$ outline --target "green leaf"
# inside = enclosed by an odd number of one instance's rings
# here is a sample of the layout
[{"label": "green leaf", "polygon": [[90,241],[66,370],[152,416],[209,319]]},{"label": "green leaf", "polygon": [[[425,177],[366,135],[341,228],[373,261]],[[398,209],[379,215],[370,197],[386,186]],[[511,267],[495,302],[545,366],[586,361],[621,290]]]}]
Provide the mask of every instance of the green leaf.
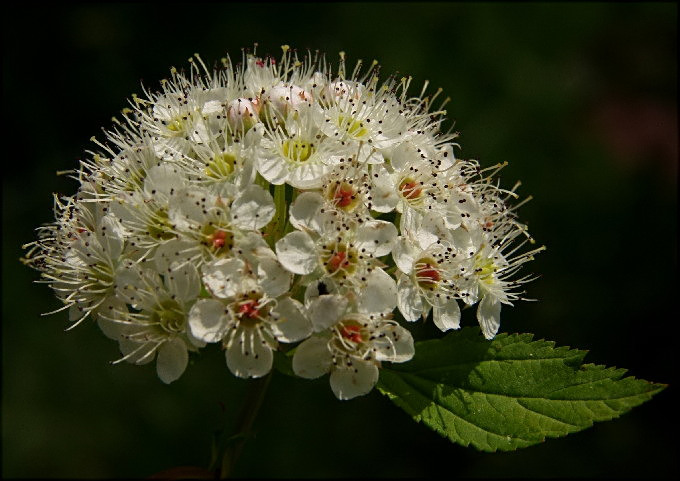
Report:
[{"label": "green leaf", "polygon": [[477,328],[466,328],[439,339],[417,342],[415,357],[407,363],[386,365],[381,370],[378,389],[413,417],[452,441],[465,446],[472,445],[483,451],[511,450],[532,445],[551,437],[558,437],[587,428],[595,422],[613,419],[649,399],[667,386],[623,376],[627,370],[582,363],[586,352],[565,347],[555,347],[553,342],[533,340],[533,334],[501,334],[491,341],[484,340]]}]

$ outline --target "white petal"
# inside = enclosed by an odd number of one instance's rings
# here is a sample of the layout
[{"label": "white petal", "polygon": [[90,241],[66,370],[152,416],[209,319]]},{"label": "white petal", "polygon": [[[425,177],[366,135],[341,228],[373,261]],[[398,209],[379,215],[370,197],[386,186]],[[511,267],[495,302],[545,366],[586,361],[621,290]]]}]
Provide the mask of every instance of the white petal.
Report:
[{"label": "white petal", "polygon": [[158,271],[164,274],[170,270],[171,264],[188,262],[191,257],[197,252],[196,244],[190,242],[177,239],[171,239],[161,245],[157,248],[153,258],[154,263]]},{"label": "white petal", "polygon": [[227,298],[234,297],[241,289],[241,284],[245,274],[245,264],[241,259],[232,258],[230,259],[220,259],[203,266],[203,281],[207,289],[215,296],[221,298]]},{"label": "white petal", "polygon": [[363,249],[377,257],[380,257],[389,254],[398,235],[397,228],[393,223],[384,221],[372,221],[361,225],[357,230],[356,239],[355,243],[358,249]]},{"label": "white petal", "polygon": [[260,285],[265,293],[271,297],[277,297],[287,292],[290,286],[291,278],[291,274],[283,268],[277,259],[274,253],[267,249],[267,251],[271,252],[271,256],[261,257],[258,264],[257,271],[258,278]]},{"label": "white petal", "polygon": [[358,308],[360,312],[371,313],[380,313],[392,311],[397,304],[397,289],[395,281],[391,276],[381,269],[377,268],[371,272],[367,279],[365,287],[361,292],[358,303]]},{"label": "white petal", "polygon": [[269,223],[273,217],[276,211],[273,199],[270,194],[261,187],[257,185],[251,185],[234,201],[231,207],[232,221],[234,225],[243,229],[259,229]]},{"label": "white petal", "polygon": [[417,320],[423,313],[423,303],[419,291],[413,284],[411,280],[408,276],[403,275],[399,277],[397,284],[397,304],[400,311],[406,320],[412,322]]},{"label": "white petal", "polygon": [[318,265],[318,261],[315,243],[309,235],[301,231],[296,231],[288,234],[276,243],[276,250],[279,261],[287,270],[296,274],[308,274],[314,271]]},{"label": "white petal", "polygon": [[[195,228],[197,224],[202,224],[206,216],[204,212],[209,204],[215,201],[214,197],[206,193],[206,191],[197,189],[185,189],[177,194],[177,198],[170,206],[168,213],[168,217],[171,223],[177,226],[178,228],[189,229]],[[210,198],[210,203],[206,200]]]},{"label": "white petal", "polygon": [[228,367],[233,374],[242,378],[256,378],[261,377],[270,372],[273,364],[273,355],[271,347],[262,338],[257,331],[250,329],[242,329],[234,339],[233,343],[227,348],[226,357]]},{"label": "white petal", "polygon": [[375,358],[380,361],[403,362],[410,360],[413,356],[415,352],[414,347],[414,341],[410,332],[401,326],[387,323],[376,331],[376,338],[373,342],[373,345],[376,349]]},{"label": "white petal", "polygon": [[308,379],[315,379],[329,372],[332,361],[332,356],[328,346],[328,338],[323,336],[313,336],[300,344],[297,348],[293,357],[292,364],[293,370],[297,376]]},{"label": "white petal", "polygon": [[372,172],[374,173],[373,182],[373,187],[371,193],[372,198],[371,203],[372,209],[378,212],[391,212],[395,208],[399,201],[399,197],[396,192],[397,188],[392,176],[388,172],[383,165],[373,165]]},{"label": "white petal", "polygon": [[182,302],[188,302],[194,300],[200,294],[201,284],[198,271],[194,265],[189,263],[173,264],[170,266],[171,272],[165,274],[165,279],[169,292]]},{"label": "white petal", "polygon": [[134,307],[138,305],[143,298],[138,291],[144,287],[141,270],[137,264],[131,261],[125,261],[117,268],[115,279],[115,285],[116,295],[125,302]]},{"label": "white petal", "polygon": [[501,303],[496,297],[487,293],[483,297],[478,306],[477,313],[477,318],[481,328],[482,332],[486,339],[493,339],[499,328],[500,324]]},{"label": "white petal", "polygon": [[444,332],[451,329],[459,329],[460,327],[461,312],[458,304],[455,299],[450,299],[440,306],[433,306],[433,319],[434,323],[440,330]]},{"label": "white petal", "polygon": [[413,268],[413,265],[421,252],[420,249],[416,248],[406,237],[398,237],[394,244],[392,251],[392,256],[398,268],[406,274],[410,274]]},{"label": "white petal", "polygon": [[359,396],[364,395],[371,391],[377,382],[379,374],[377,366],[371,362],[358,360],[354,359],[351,366],[337,368],[332,371],[330,377],[331,388],[338,399],[343,400],[347,400]]},{"label": "white petal", "polygon": [[322,187],[323,177],[332,170],[332,166],[318,163],[314,161],[310,160],[290,171],[287,181],[290,185],[299,189],[313,189]]},{"label": "white petal", "polygon": [[106,318],[101,315],[98,315],[97,324],[105,335],[109,338],[114,340],[118,340],[126,333],[128,324],[121,319],[111,320],[111,318],[119,318],[125,315],[128,311],[127,307],[124,301],[116,297],[109,297],[98,309],[98,311],[104,314]]},{"label": "white petal", "polygon": [[149,363],[154,360],[156,354],[155,343],[148,342],[146,343],[138,343],[124,338],[119,340],[119,349],[124,356],[128,356],[126,360],[127,362],[139,365],[143,365]]},{"label": "white petal", "polygon": [[405,206],[400,223],[400,229],[402,233],[409,233],[415,240],[420,248],[424,250],[434,243],[439,239],[439,232],[437,228],[436,221],[430,216],[426,216],[418,212],[409,206]]},{"label": "white petal", "polygon": [[177,172],[178,168],[168,164],[162,164],[154,166],[148,170],[144,183],[144,190],[146,194],[152,197],[160,193],[169,196],[171,193],[175,194],[184,187],[184,178]]},{"label": "white petal", "polygon": [[164,383],[168,384],[178,379],[184,372],[188,364],[188,352],[185,343],[179,339],[173,339],[162,344],[158,351],[157,359],[156,363],[157,373],[159,377]]},{"label": "white petal", "polygon": [[117,259],[120,255],[123,249],[124,239],[124,231],[122,226],[118,220],[111,215],[106,215],[100,220],[99,227],[97,231],[98,240],[104,252],[108,255],[110,259]]},{"label": "white petal", "polygon": [[288,171],[285,160],[276,155],[266,155],[260,157],[257,162],[257,170],[266,180],[272,184],[277,185],[283,184],[286,180],[288,176]]},{"label": "white petal", "polygon": [[230,317],[225,306],[222,302],[212,299],[201,299],[196,302],[188,313],[188,322],[189,330],[194,338],[206,342],[217,342],[224,338],[230,327]]},{"label": "white petal", "polygon": [[319,218],[318,212],[320,208],[324,203],[323,197],[318,192],[302,192],[292,204],[290,208],[290,222],[296,229],[303,230],[313,230],[319,233],[321,229],[318,222]]},{"label": "white petal", "polygon": [[347,298],[343,296],[335,294],[322,295],[312,300],[308,306],[308,311],[315,333],[333,326],[345,312],[348,302]]},{"label": "white petal", "polygon": [[307,316],[304,306],[298,301],[287,297],[278,300],[276,307],[271,314],[279,319],[270,325],[273,335],[280,341],[289,343],[299,341],[309,336],[312,332],[312,326],[311,322]]}]

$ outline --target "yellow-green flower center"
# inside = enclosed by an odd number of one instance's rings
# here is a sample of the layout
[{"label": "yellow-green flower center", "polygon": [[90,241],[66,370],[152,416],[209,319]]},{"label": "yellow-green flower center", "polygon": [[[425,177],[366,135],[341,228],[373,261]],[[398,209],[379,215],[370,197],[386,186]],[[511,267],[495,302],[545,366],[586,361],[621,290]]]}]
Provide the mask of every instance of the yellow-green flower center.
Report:
[{"label": "yellow-green flower center", "polygon": [[151,320],[156,323],[165,331],[171,333],[182,333],[184,330],[186,318],[183,310],[177,301],[172,299],[167,299],[156,306],[151,316]]},{"label": "yellow-green flower center", "polygon": [[368,135],[368,129],[364,126],[364,122],[355,119],[351,117],[347,117],[342,115],[338,116],[337,123],[339,128],[344,131],[350,136],[356,139],[361,139]]},{"label": "yellow-green flower center", "polygon": [[236,157],[229,153],[223,153],[215,156],[207,165],[205,172],[206,175],[214,179],[220,179],[228,176],[235,171],[235,167]]},{"label": "yellow-green flower center", "polygon": [[151,220],[147,226],[149,236],[156,240],[168,240],[176,237],[172,230],[173,228],[169,220],[168,213],[165,208],[161,208],[151,216]]},{"label": "yellow-green flower center", "polygon": [[290,139],[283,142],[282,148],[283,156],[295,162],[304,162],[308,160],[316,150],[313,143],[308,142],[296,139]]}]

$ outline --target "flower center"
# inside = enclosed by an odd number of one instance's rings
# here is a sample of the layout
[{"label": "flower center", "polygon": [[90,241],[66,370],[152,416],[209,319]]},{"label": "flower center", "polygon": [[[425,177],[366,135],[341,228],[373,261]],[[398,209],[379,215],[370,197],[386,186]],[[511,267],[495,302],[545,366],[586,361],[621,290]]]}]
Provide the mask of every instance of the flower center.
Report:
[{"label": "flower center", "polygon": [[422,188],[420,188],[420,184],[412,178],[406,178],[399,184],[399,190],[401,194],[405,199],[410,200],[414,200],[419,199],[422,195]]},{"label": "flower center", "polygon": [[415,272],[417,282],[421,287],[432,290],[437,286],[437,284],[441,279],[441,275],[439,271],[436,267],[436,262],[433,258],[422,258],[417,261]]},{"label": "flower center", "polygon": [[355,249],[350,248],[346,245],[342,243],[332,243],[332,244],[324,246],[324,249],[328,249],[328,254],[324,257],[323,262],[327,273],[332,276],[341,273],[345,273],[349,274],[353,273],[356,267],[357,257],[357,253]]},{"label": "flower center", "polygon": [[229,176],[234,170],[236,158],[231,154],[227,153],[223,153],[215,156],[208,164],[205,173],[208,177],[219,179]]},{"label": "flower center", "polygon": [[496,272],[497,268],[495,264],[492,259],[484,257],[477,255],[474,262],[475,268],[475,272],[481,281],[489,285],[494,283],[494,273]]},{"label": "flower center", "polygon": [[328,193],[327,198],[332,201],[335,206],[347,212],[353,211],[358,205],[361,197],[358,194],[358,190],[352,185],[347,182],[339,182],[339,181],[330,187]]},{"label": "flower center", "polygon": [[306,162],[316,150],[312,143],[299,140],[289,139],[284,142],[282,148],[284,157],[296,162]]},{"label": "flower center", "polygon": [[362,342],[361,332],[361,327],[358,323],[354,324],[355,321],[350,321],[349,320],[350,324],[345,324],[340,327],[340,333],[343,338],[357,344]]},{"label": "flower center", "polygon": [[238,320],[240,326],[248,328],[254,327],[262,321],[262,319],[268,317],[269,313],[268,304],[261,304],[261,294],[253,291],[247,294],[234,304],[236,313]]},{"label": "flower center", "polygon": [[164,207],[151,216],[151,220],[147,227],[149,236],[156,240],[167,240],[175,238],[175,234],[172,232],[173,227],[169,220],[168,212]]},{"label": "flower center", "polygon": [[163,330],[170,333],[179,333],[183,332],[185,323],[185,316],[181,307],[177,301],[169,299],[160,303],[153,312],[151,317],[154,322],[158,323]]},{"label": "flower center", "polygon": [[251,319],[255,318],[259,315],[258,302],[254,300],[245,303],[239,306],[238,311],[241,317],[246,317]]},{"label": "flower center", "polygon": [[178,115],[171,119],[162,121],[165,128],[169,131],[169,135],[176,136],[180,135],[184,135],[191,117],[191,113],[187,112],[186,114],[182,115]]},{"label": "flower center", "polygon": [[212,253],[218,256],[222,256],[228,254],[231,250],[234,244],[234,236],[231,231],[222,227],[211,225],[204,227],[202,234],[204,239],[202,243],[210,249]]},{"label": "flower center", "polygon": [[342,115],[338,117],[338,125],[340,129],[345,131],[348,135],[356,139],[360,139],[364,137],[368,134],[368,130],[364,127],[364,123],[351,117],[346,117]]}]

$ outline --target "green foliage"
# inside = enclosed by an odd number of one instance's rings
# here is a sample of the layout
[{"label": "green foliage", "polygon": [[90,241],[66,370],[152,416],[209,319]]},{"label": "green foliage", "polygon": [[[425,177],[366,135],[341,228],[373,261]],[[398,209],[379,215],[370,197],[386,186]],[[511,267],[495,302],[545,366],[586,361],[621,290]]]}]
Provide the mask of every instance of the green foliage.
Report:
[{"label": "green foliage", "polygon": [[452,441],[465,446],[472,445],[483,451],[508,451],[542,442],[549,437],[558,437],[587,428],[597,421],[609,420],[648,400],[667,386],[624,376],[626,370],[581,363],[587,352],[563,347],[555,347],[553,342],[532,340],[533,334],[503,334],[490,341],[484,339],[477,328],[468,328],[449,334],[441,339],[424,341],[416,344],[416,355],[409,363],[382,366],[378,389],[413,417]]}]

